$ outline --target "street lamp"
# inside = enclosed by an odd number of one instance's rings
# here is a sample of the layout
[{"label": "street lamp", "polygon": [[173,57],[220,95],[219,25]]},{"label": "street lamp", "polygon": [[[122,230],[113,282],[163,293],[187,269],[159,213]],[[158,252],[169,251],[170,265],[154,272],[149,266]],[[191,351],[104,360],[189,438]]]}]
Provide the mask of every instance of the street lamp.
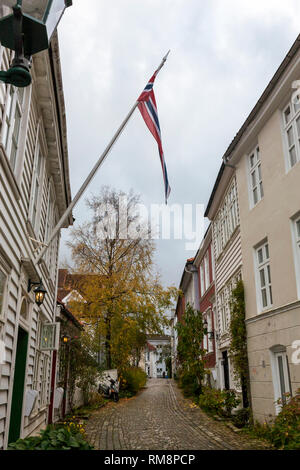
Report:
[{"label": "street lamp", "polygon": [[44,301],[45,295],[47,292],[41,280],[37,283],[35,283],[30,280],[29,279],[28,286],[28,292],[30,292],[33,285],[37,286],[34,290],[35,297],[35,301],[38,306],[42,305]]},{"label": "street lamp", "polygon": [[48,49],[51,38],[66,8],[72,5],[72,0],[0,0],[0,6],[7,6],[12,8],[13,13],[0,19],[0,40],[3,46],[15,51],[15,57],[8,71],[0,71],[0,80],[18,87],[27,87],[31,82],[31,76],[29,71],[31,66],[31,56],[41,51]]}]

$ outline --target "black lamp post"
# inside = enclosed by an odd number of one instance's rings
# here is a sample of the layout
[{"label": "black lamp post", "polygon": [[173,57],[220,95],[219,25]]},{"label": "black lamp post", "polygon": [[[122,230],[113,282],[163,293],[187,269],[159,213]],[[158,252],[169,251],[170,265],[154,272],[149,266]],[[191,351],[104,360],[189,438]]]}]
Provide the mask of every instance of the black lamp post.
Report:
[{"label": "black lamp post", "polygon": [[0,19],[0,40],[3,46],[15,51],[15,57],[8,71],[0,71],[0,80],[18,87],[27,87],[31,82],[31,76],[29,71],[31,66],[31,56],[41,51],[48,49],[51,38],[66,8],[72,5],[72,0],[0,0],[0,6],[8,6],[12,8],[13,13]]},{"label": "black lamp post", "polygon": [[34,283],[30,280],[29,279],[28,286],[28,292],[30,292],[32,287],[34,286],[38,286],[34,289],[35,299],[35,301],[38,306],[42,305],[44,301],[45,297],[45,295],[47,292],[41,280],[37,283]]}]

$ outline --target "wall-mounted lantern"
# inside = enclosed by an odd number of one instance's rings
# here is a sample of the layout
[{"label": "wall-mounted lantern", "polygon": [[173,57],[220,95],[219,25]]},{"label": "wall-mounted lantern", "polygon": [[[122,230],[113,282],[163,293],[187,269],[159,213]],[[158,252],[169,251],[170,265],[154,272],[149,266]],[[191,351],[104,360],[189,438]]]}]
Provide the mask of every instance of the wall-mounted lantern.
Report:
[{"label": "wall-mounted lantern", "polygon": [[28,292],[30,292],[33,286],[37,286],[34,290],[35,297],[35,301],[38,306],[42,305],[44,301],[45,297],[45,295],[47,292],[41,280],[37,283],[32,282],[29,278],[28,287]]},{"label": "wall-mounted lantern", "polygon": [[13,13],[0,19],[0,40],[3,46],[15,51],[15,55],[9,71],[0,71],[0,80],[18,87],[25,87],[31,84],[31,76],[29,71],[31,66],[31,56],[41,51],[48,49],[51,38],[66,8],[72,5],[72,0],[0,0],[0,6],[7,6],[12,8]]}]

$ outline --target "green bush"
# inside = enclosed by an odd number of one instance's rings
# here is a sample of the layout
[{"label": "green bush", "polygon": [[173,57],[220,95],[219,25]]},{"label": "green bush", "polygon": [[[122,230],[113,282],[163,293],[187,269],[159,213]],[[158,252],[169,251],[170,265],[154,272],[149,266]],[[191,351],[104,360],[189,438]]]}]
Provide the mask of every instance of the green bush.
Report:
[{"label": "green bush", "polygon": [[[269,440],[277,449],[290,450],[300,450],[300,390],[298,390],[297,394],[286,403],[282,405],[281,411],[272,422],[261,424],[257,423],[252,427],[252,432],[255,436]],[[282,404],[279,399],[278,403]]]},{"label": "green bush", "polygon": [[237,396],[235,390],[220,390],[207,387],[203,387],[202,393],[198,398],[198,403],[201,408],[210,413],[216,414],[220,416],[230,416],[233,409],[237,407],[240,403],[240,400]]},{"label": "green bush", "polygon": [[234,425],[238,428],[243,428],[249,424],[250,414],[250,409],[248,408],[243,408],[238,410],[233,414],[232,418]]},{"label": "green bush", "polygon": [[119,398],[130,398],[134,396],[134,395],[131,391],[127,390],[120,390],[119,394]]},{"label": "green bush", "polygon": [[40,431],[39,435],[17,440],[15,443],[9,444],[8,449],[11,450],[91,450],[93,449],[84,438],[84,430],[80,424],[70,423],[66,426],[60,426],[50,425],[44,430]]},{"label": "green bush", "polygon": [[132,393],[133,394],[135,394],[141,389],[145,386],[147,379],[147,375],[141,368],[137,367],[134,367],[124,370],[120,378],[121,391],[128,391]]},{"label": "green bush", "polygon": [[179,374],[178,379],[178,383],[179,387],[183,390],[183,393],[185,397],[198,397],[198,396],[200,392],[200,388],[196,378],[194,374],[190,374],[187,372],[182,372],[182,370]]}]

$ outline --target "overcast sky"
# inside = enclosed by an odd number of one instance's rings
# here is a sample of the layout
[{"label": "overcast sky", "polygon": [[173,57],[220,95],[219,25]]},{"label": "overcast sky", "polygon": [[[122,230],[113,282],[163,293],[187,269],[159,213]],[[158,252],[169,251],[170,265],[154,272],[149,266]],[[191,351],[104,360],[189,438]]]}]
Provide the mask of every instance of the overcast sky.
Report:
[{"label": "overcast sky", "polygon": [[[167,51],[171,49],[168,61],[157,78],[154,88],[158,107],[164,150],[172,192],[169,200],[169,204],[207,204],[225,151],[283,59],[299,33],[300,1],[295,0],[115,0],[110,2],[101,0],[73,0],[73,6],[67,10],[59,27],[61,57],[67,117],[71,186],[73,196],[122,121]],[[92,193],[96,194],[104,184],[126,192],[131,189],[140,194],[145,204],[162,204],[164,200],[163,180],[156,143],[146,127],[137,110],[124,132],[74,212],[76,223],[81,223],[88,218],[84,199]],[[185,241],[158,241],[156,262],[165,284],[178,285],[186,259],[194,255],[195,251],[185,251]],[[61,260],[71,257],[65,244],[68,237],[69,229],[62,232]]]}]

